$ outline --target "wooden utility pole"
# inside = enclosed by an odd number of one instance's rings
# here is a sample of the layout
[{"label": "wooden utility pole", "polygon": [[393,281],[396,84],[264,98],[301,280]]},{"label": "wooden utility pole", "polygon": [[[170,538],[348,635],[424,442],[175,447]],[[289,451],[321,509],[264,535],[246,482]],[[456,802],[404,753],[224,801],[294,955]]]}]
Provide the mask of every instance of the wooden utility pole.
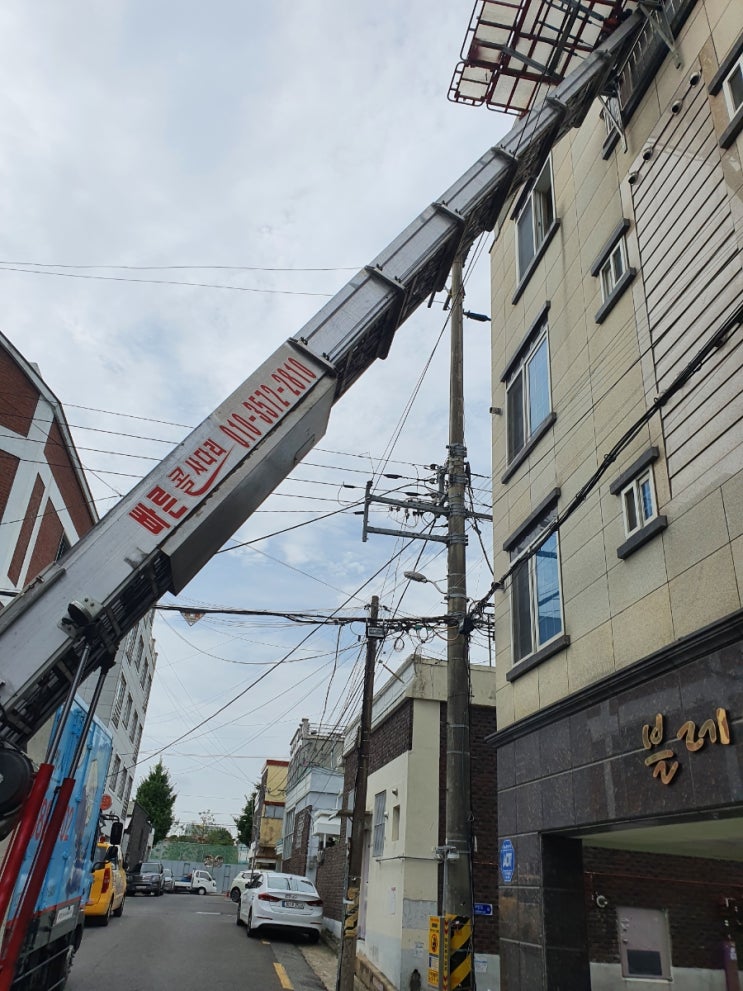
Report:
[{"label": "wooden utility pole", "polygon": [[362,869],[364,832],[374,684],[374,668],[380,631],[378,627],[379,597],[373,595],[367,626],[367,642],[362,707],[359,731],[358,757],[351,828],[351,832],[340,965],[336,991],[353,991],[354,983]]}]

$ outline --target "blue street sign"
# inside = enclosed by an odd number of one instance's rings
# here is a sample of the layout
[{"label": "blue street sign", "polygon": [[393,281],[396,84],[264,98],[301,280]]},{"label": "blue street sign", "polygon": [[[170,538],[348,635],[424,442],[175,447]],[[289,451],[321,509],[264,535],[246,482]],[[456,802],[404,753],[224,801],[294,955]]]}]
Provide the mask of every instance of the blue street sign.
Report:
[{"label": "blue street sign", "polygon": [[493,908],[492,904],[488,903],[474,903],[474,914],[484,916],[493,916]]},{"label": "blue street sign", "polygon": [[499,854],[499,865],[502,878],[505,883],[511,883],[515,872],[516,862],[515,849],[510,839],[504,839],[501,844]]}]

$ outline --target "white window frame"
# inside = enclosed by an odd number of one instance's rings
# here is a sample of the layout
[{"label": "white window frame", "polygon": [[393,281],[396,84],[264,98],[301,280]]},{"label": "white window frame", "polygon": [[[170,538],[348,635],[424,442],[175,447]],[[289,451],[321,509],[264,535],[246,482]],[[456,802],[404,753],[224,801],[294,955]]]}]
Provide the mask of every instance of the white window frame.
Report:
[{"label": "white window frame", "polygon": [[285,810],[284,820],[284,827],[282,831],[284,840],[284,854],[286,858],[290,857],[293,848],[295,820],[295,808],[288,811]]},{"label": "white window frame", "polygon": [[[548,637],[541,638],[538,619],[538,552],[528,554],[529,548],[555,516],[556,506],[550,512],[547,519],[543,518],[544,526],[535,525],[533,529],[527,532],[511,554],[513,572],[511,602],[512,659],[514,664],[521,662],[564,635],[565,631],[564,604],[561,576],[561,567],[559,533],[555,531],[545,543],[554,540],[556,563],[557,591],[559,602],[559,616],[560,628]],[[517,620],[521,618],[518,613],[519,605],[516,586],[516,569],[521,562],[527,567],[528,585],[528,598],[531,649],[522,654],[518,653],[520,644],[517,634]]]},{"label": "white window frame", "polygon": [[[723,82],[723,89],[727,106],[731,121],[743,106],[743,53],[737,59],[726,76]],[[736,105],[733,89],[733,80],[736,79],[737,83],[741,90],[740,100]]]},{"label": "white window frame", "polygon": [[599,270],[599,276],[602,294],[602,301],[606,302],[614,293],[622,277],[629,268],[626,243],[623,235],[611,250],[608,257]]},{"label": "white window frame", "polygon": [[374,802],[373,839],[373,846],[372,855],[376,858],[380,858],[383,854],[384,848],[385,832],[386,790],[375,795]]},{"label": "white window frame", "polygon": [[[658,516],[658,507],[652,466],[649,466],[646,470],[640,473],[621,490],[622,509],[626,536],[628,537],[642,529]],[[643,484],[647,482],[651,505],[648,514],[643,497]],[[631,516],[629,510],[629,506],[633,507],[634,522]]]},{"label": "white window frame", "polygon": [[[556,217],[554,190],[554,180],[550,155],[545,164],[515,220],[516,255],[518,278],[519,282],[524,278],[533,260],[537,255]],[[524,227],[522,223],[527,217],[531,218],[528,226],[531,239],[531,253],[522,260],[521,245]]]},{"label": "white window frame", "polygon": [[[546,320],[542,329],[531,346],[508,377],[506,385],[506,425],[507,459],[509,464],[528,443],[536,430],[552,412],[550,355],[548,326]],[[548,400],[548,412],[536,423],[531,423],[530,378],[529,372],[543,343],[546,349],[546,389]],[[512,420],[514,414],[511,397],[515,384],[520,379],[522,396],[520,415],[523,432],[523,442],[517,447],[511,450]]]}]

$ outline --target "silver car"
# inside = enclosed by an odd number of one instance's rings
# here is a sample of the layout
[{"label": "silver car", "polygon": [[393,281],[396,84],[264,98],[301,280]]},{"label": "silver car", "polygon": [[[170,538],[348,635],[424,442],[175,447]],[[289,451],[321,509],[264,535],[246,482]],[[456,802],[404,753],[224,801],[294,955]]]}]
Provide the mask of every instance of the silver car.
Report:
[{"label": "silver car", "polygon": [[258,930],[266,927],[296,930],[308,936],[310,942],[318,942],[322,927],[323,903],[313,883],[306,877],[296,875],[266,871],[257,873],[247,885],[241,895],[237,910],[237,926],[246,925],[248,937],[256,935]]},{"label": "silver car", "polygon": [[172,871],[170,868],[165,867],[163,873],[163,892],[174,892],[174,879]]}]

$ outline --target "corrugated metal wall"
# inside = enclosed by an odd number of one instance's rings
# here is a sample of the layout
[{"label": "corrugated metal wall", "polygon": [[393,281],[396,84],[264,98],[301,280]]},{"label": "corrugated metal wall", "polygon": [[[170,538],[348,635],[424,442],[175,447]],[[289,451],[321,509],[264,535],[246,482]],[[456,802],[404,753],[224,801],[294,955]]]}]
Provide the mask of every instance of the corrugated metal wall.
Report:
[{"label": "corrugated metal wall", "polygon": [[[644,280],[657,388],[661,393],[717,329],[743,297],[740,251],[731,209],[731,190],[727,183],[700,66],[690,66],[685,73],[686,78],[633,167],[632,192]],[[663,426],[669,475],[673,495],[692,485],[724,460],[743,456],[740,426],[743,419],[743,334],[735,333],[718,353],[663,412]]]}]

